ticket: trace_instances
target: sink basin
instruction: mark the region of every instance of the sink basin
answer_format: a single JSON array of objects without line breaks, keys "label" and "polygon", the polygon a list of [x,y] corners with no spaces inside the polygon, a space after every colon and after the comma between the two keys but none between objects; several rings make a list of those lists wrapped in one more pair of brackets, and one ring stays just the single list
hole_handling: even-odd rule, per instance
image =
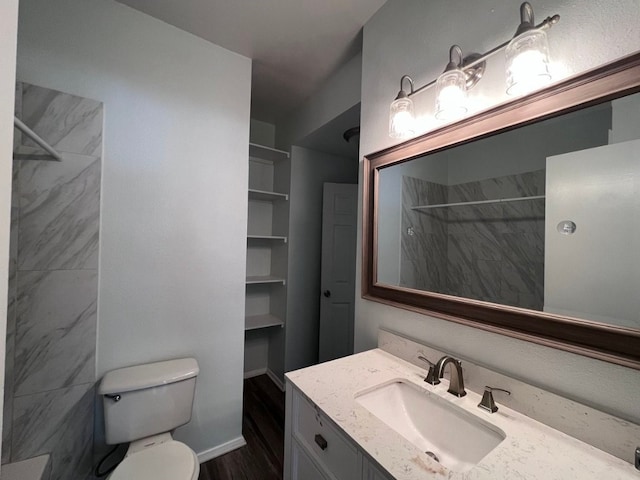
[{"label": "sink basin", "polygon": [[506,438],[503,431],[480,418],[433,394],[412,384],[397,380],[357,394],[354,400],[418,448],[450,470],[458,472],[467,472]]}]

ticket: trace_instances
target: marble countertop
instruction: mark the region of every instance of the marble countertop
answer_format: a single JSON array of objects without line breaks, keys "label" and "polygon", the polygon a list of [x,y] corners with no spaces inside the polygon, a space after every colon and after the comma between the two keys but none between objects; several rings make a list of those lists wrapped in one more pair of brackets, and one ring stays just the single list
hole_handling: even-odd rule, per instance
[{"label": "marble countertop", "polygon": [[[501,405],[497,396],[498,412],[491,414],[478,408],[481,396],[469,390],[465,397],[459,398],[447,393],[448,382],[445,378],[437,387],[423,382],[427,371],[379,349],[369,351],[288,373],[286,378],[318,407],[371,457],[398,480],[451,479],[477,480],[484,479],[563,480],[570,479],[595,480],[640,479],[640,472],[631,464]],[[469,471],[463,473],[450,471],[422,452],[354,400],[357,393],[399,378],[431,392],[496,426],[506,434],[506,439]]]}]

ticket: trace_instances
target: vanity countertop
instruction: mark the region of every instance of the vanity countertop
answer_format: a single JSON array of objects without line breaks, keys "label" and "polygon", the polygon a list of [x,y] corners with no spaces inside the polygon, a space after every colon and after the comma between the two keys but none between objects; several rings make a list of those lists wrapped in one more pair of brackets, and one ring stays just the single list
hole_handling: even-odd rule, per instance
[{"label": "vanity countertop", "polygon": [[[423,380],[427,371],[379,349],[375,349],[285,374],[287,379],[316,405],[372,458],[398,480],[439,479],[491,480],[512,479],[543,480],[566,479],[596,480],[640,479],[640,473],[631,464],[501,405],[498,398],[499,411],[492,414],[477,408],[482,396],[468,390],[465,397],[459,398],[447,393],[448,382],[445,378],[438,386],[428,385]],[[468,472],[460,473],[448,470],[414,446],[355,401],[356,394],[375,386],[395,380],[401,379],[440,396],[501,429],[507,438]]]}]

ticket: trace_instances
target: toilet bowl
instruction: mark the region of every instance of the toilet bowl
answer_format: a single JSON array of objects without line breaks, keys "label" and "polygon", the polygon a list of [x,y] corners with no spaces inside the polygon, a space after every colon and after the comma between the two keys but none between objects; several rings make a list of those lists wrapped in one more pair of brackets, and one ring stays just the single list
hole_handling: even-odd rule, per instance
[{"label": "toilet bowl", "polygon": [[169,440],[146,447],[127,455],[107,479],[110,480],[198,480],[200,468],[196,454],[186,445],[173,439]]},{"label": "toilet bowl", "polygon": [[189,422],[191,418],[196,379],[199,369],[196,359],[186,358],[124,368],[108,372],[103,378],[98,391],[103,400],[105,423],[105,436],[107,444],[130,443],[125,457],[107,479],[112,480],[197,480],[199,473],[199,463],[196,455],[187,445],[173,439],[171,432],[176,428]]}]

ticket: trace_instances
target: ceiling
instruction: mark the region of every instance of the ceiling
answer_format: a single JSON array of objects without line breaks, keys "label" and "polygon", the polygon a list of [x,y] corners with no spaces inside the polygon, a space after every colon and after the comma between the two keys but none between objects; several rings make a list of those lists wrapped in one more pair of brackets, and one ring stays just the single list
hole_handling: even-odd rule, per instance
[{"label": "ceiling", "polygon": [[272,123],[302,104],[337,69],[361,50],[362,26],[387,0],[188,0],[184,1],[166,0],[118,0],[122,3],[227,49],[253,59],[251,100],[252,118]]},{"label": "ceiling", "polygon": [[360,104],[358,103],[304,138],[299,141],[299,145],[308,148],[353,160],[358,161],[359,145],[359,135],[353,137],[347,142],[343,136],[346,131],[352,128],[360,125]]}]

